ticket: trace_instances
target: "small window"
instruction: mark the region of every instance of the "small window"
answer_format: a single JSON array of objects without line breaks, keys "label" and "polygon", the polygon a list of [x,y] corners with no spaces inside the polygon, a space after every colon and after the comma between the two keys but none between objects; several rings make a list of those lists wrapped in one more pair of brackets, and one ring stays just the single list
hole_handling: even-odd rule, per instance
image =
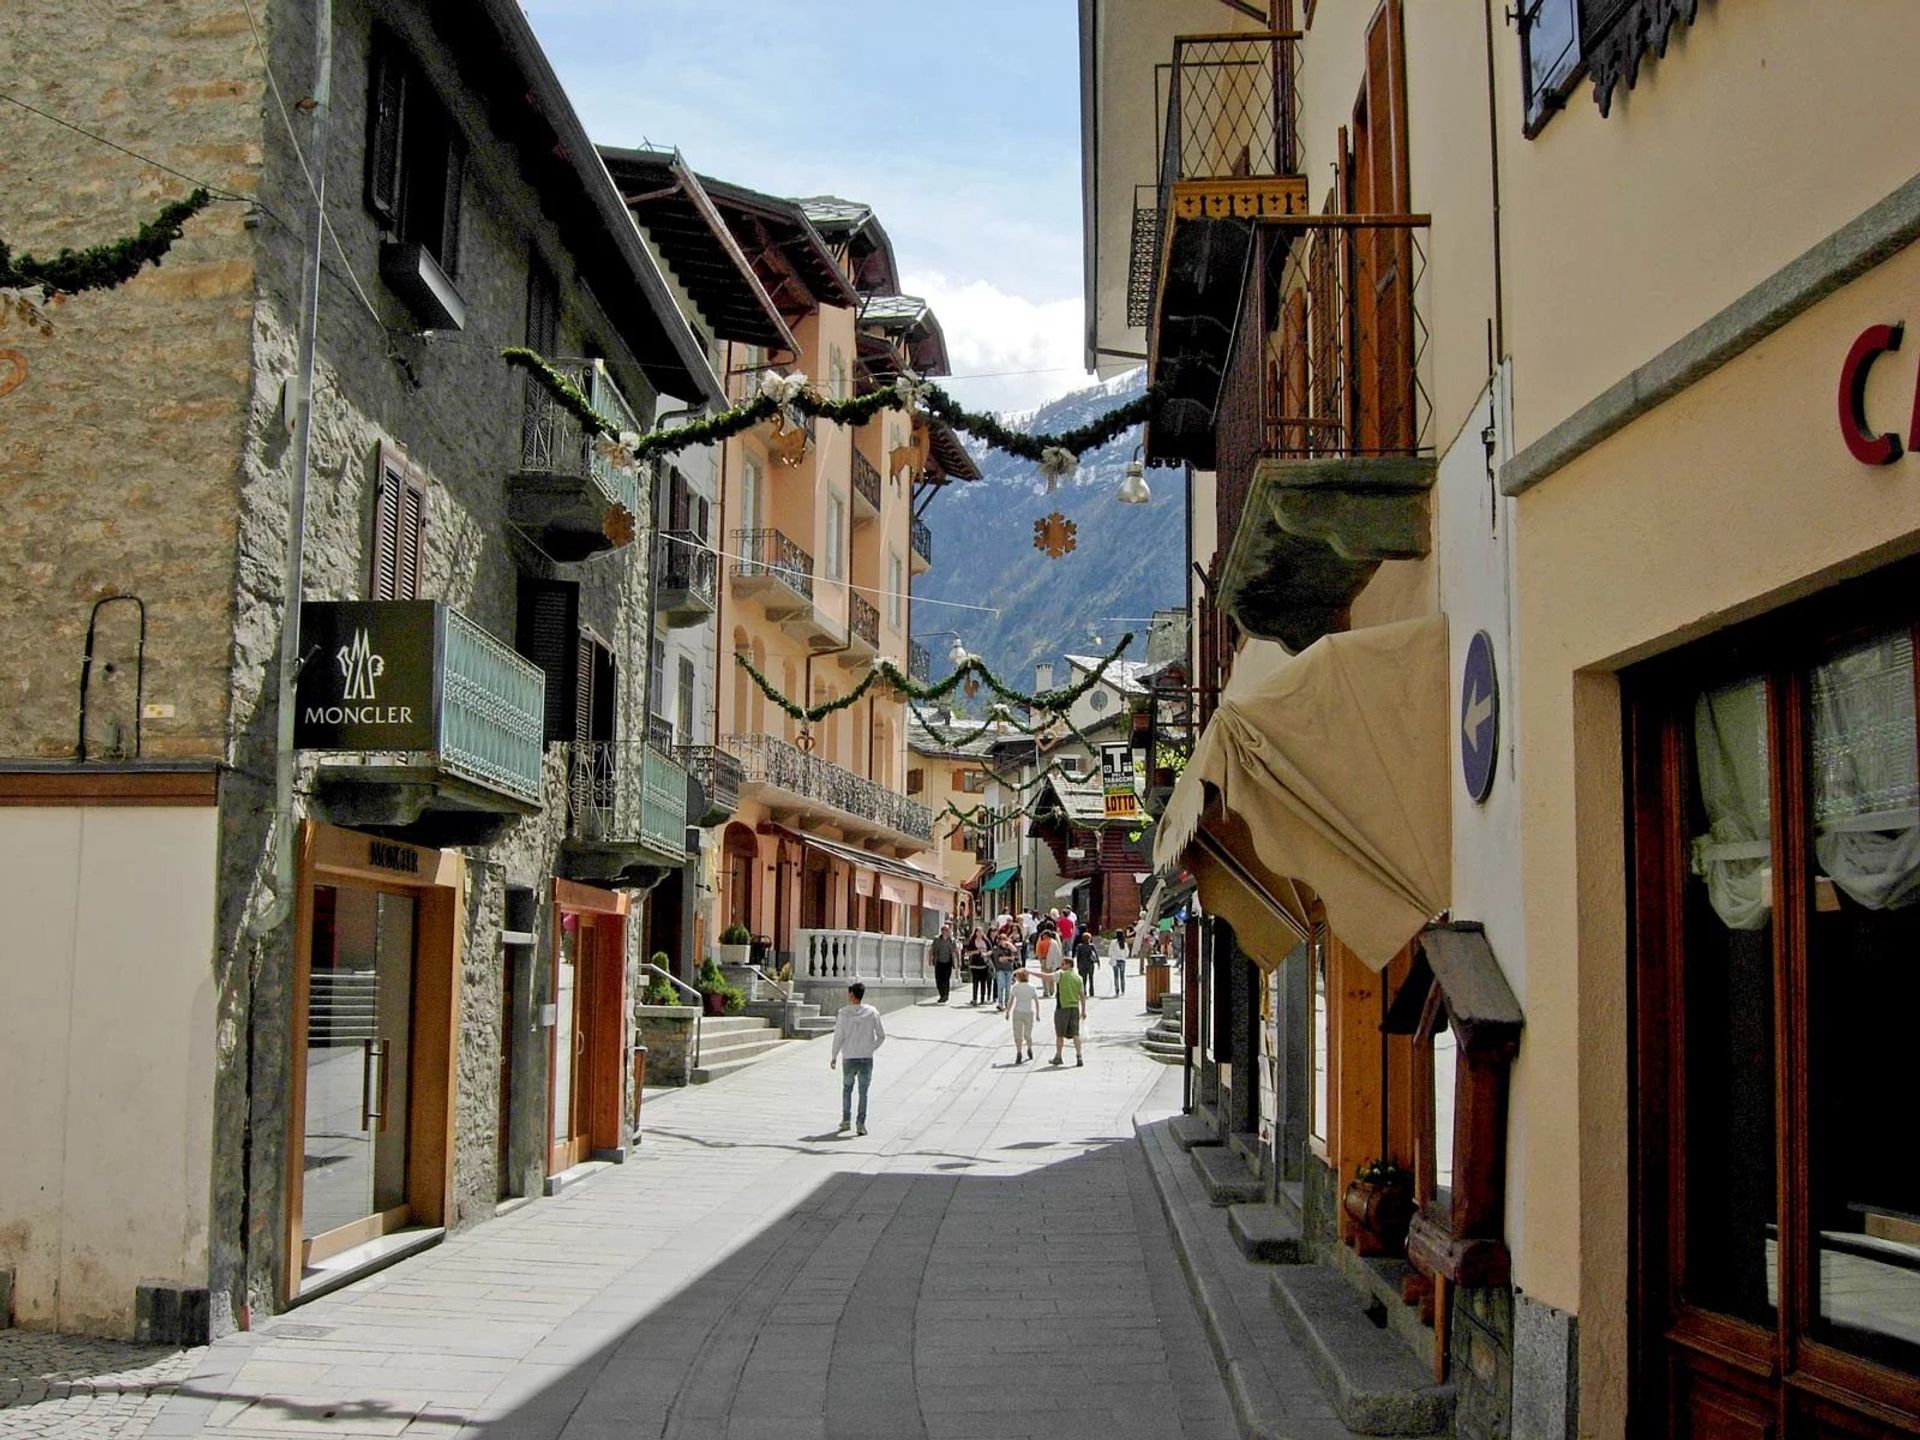
[{"label": "small window", "polygon": [[1581,63],[1579,0],[1523,0],[1518,12],[1525,106],[1525,133],[1534,135],[1561,106],[1577,81]]},{"label": "small window", "polygon": [[692,659],[682,655],[678,663],[678,679],[676,712],[677,744],[683,747],[694,743],[695,669]]},{"label": "small window", "polygon": [[450,278],[456,275],[465,159],[465,140],[410,55],[388,35],[376,35],[369,86],[366,150],[366,199],[369,208],[399,240],[420,244]]},{"label": "small window", "polygon": [[559,325],[559,300],[557,284],[552,271],[537,254],[531,257],[529,269],[525,339],[526,346],[543,356],[551,357],[557,352]]},{"label": "small window", "polygon": [[378,457],[379,479],[376,491],[372,529],[369,598],[377,601],[420,599],[420,578],[427,503],[425,484],[420,472],[395,451],[383,444]]},{"label": "small window", "polygon": [[889,554],[887,609],[889,627],[897,632],[905,629],[905,575],[903,562],[898,551]]},{"label": "small window", "polygon": [[1088,694],[1089,707],[1096,712],[1104,711],[1110,702],[1110,697],[1104,689],[1096,688]]},{"label": "small window", "polygon": [[849,391],[845,359],[838,347],[834,347],[831,353],[829,372],[829,381],[830,393],[833,399],[840,400],[847,398]]},{"label": "small window", "polygon": [[921,793],[924,788],[924,770],[920,768],[911,768],[907,771],[906,780],[906,794],[913,795]]},{"label": "small window", "polygon": [[826,579],[839,580],[844,577],[843,556],[845,528],[845,502],[838,494],[829,496],[827,515],[826,536]]},{"label": "small window", "polygon": [[986,793],[988,776],[983,769],[973,768],[965,768],[958,772],[956,778],[958,788],[965,793],[978,795]]},{"label": "small window", "polygon": [[1081,778],[1086,774],[1087,758],[1079,755],[1065,755],[1058,757],[1057,763],[1064,774],[1071,778]]}]

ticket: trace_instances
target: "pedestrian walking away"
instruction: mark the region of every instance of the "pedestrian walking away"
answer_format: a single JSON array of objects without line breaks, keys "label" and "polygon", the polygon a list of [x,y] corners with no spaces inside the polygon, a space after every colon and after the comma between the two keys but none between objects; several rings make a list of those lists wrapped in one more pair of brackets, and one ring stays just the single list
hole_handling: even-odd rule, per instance
[{"label": "pedestrian walking away", "polygon": [[958,948],[952,934],[951,922],[942,924],[940,932],[930,948],[939,1004],[948,1004],[951,981],[958,955]]},{"label": "pedestrian walking away", "polygon": [[1053,1017],[1057,1052],[1050,1063],[1054,1066],[1063,1065],[1064,1043],[1070,1038],[1073,1042],[1077,1066],[1084,1066],[1081,1032],[1084,1010],[1090,1002],[1083,983],[1074,969],[1062,969],[1055,980],[1056,1004]]},{"label": "pedestrian walking away", "polygon": [[1126,990],[1127,951],[1124,941],[1124,931],[1116,930],[1109,941],[1108,954],[1113,976],[1116,997],[1124,994]]},{"label": "pedestrian walking away", "polygon": [[1056,931],[1043,925],[1035,943],[1035,954],[1039,965],[1043,993],[1050,997],[1054,994],[1055,976],[1063,962],[1060,944]]},{"label": "pedestrian walking away", "polygon": [[1072,954],[1075,967],[1089,995],[1093,993],[1095,977],[1099,959],[1099,953],[1092,935],[1082,930],[1072,942]]},{"label": "pedestrian walking away", "polygon": [[1024,967],[1015,971],[1008,1001],[1007,1014],[1010,1021],[1015,1052],[1014,1065],[1033,1060],[1032,1037],[1038,1010],[1039,993],[1029,980],[1029,973]]},{"label": "pedestrian walking away", "polygon": [[1011,934],[1005,932],[993,949],[991,959],[993,978],[993,1003],[1004,1010],[1018,959]]},{"label": "pedestrian walking away", "polygon": [[844,1056],[846,1063],[842,1073],[842,1118],[838,1130],[843,1133],[856,1126],[853,1108],[854,1090],[858,1088],[857,1134],[867,1135],[868,1100],[873,1070],[873,1057],[886,1038],[879,1011],[864,1002],[865,986],[857,980],[847,988],[848,1002],[837,1014],[829,1068],[837,1067]]}]

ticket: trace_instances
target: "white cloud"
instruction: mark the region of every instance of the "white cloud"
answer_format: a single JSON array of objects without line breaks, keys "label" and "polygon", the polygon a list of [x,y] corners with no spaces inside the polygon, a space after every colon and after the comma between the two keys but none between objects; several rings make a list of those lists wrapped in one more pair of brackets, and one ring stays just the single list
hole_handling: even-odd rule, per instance
[{"label": "white cloud", "polygon": [[953,380],[946,383],[959,400],[971,407],[998,410],[1028,410],[1090,383],[1083,366],[1083,304],[1078,298],[1040,302],[1005,291],[988,281],[911,270],[901,278],[905,292],[927,299],[939,319],[946,338]]}]

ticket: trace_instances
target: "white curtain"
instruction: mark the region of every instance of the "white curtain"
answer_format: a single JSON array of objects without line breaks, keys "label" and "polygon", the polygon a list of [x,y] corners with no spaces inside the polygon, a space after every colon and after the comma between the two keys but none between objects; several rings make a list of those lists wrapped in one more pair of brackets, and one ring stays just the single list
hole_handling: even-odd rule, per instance
[{"label": "white curtain", "polygon": [[1694,738],[1697,770],[1709,831],[1692,842],[1692,870],[1705,881],[1713,910],[1731,930],[1759,930],[1770,917],[1771,896],[1769,779],[1765,680],[1758,676],[1702,694],[1696,702]]},{"label": "white curtain", "polygon": [[1920,762],[1916,759],[1915,696],[1911,631],[1901,630],[1851,647],[1814,669],[1810,678],[1811,740],[1810,774],[1816,855],[1821,871],[1850,899],[1868,910],[1901,908],[1920,898]]}]

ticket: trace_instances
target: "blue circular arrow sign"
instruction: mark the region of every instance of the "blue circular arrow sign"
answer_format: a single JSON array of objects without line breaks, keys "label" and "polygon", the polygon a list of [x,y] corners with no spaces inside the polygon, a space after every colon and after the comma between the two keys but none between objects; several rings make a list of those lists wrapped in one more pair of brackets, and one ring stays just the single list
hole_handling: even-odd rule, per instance
[{"label": "blue circular arrow sign", "polygon": [[1483,803],[1495,777],[1499,734],[1499,701],[1497,680],[1490,637],[1481,630],[1471,638],[1463,670],[1460,730],[1460,744],[1463,778],[1471,800]]}]

